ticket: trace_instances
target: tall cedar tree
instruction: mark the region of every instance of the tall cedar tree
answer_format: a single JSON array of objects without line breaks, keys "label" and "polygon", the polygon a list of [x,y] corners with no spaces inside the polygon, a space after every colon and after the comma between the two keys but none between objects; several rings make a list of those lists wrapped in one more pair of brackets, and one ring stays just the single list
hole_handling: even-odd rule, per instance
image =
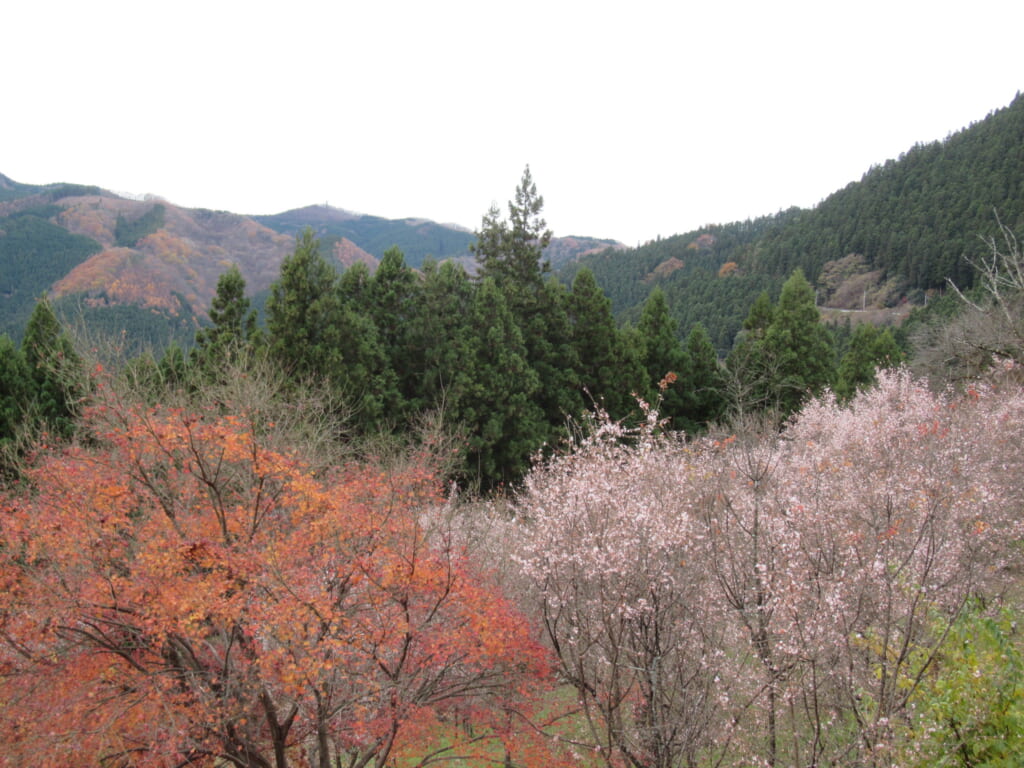
[{"label": "tall cedar tree", "polygon": [[468,364],[471,376],[466,391],[459,403],[460,420],[468,430],[469,451],[468,464],[471,479],[478,480],[481,488],[487,490],[518,480],[528,468],[531,456],[539,447],[543,434],[543,414],[534,400],[540,384],[535,371],[528,365],[521,333],[493,279],[486,277],[477,289],[471,311],[471,325],[477,332],[470,338]]},{"label": "tall cedar tree", "polygon": [[577,275],[573,283],[570,301],[570,315],[573,331],[573,344],[579,363],[579,381],[596,405],[605,409],[613,419],[622,419],[634,411],[636,404],[632,394],[642,392],[645,375],[637,350],[626,345],[615,324],[610,301],[597,284],[591,271],[583,268]]},{"label": "tall cedar tree", "polygon": [[484,217],[474,248],[481,278],[491,277],[504,296],[509,309],[523,336],[527,362],[541,380],[536,402],[543,412],[546,426],[537,442],[552,441],[561,434],[567,415],[576,415],[585,407],[579,391],[574,350],[572,345],[565,292],[543,276],[551,270],[543,255],[544,249],[549,245],[552,235],[541,215],[544,203],[527,165],[513,200],[508,203],[508,219],[502,219],[497,206],[492,206]]},{"label": "tall cedar tree", "polygon": [[324,382],[343,398],[351,412],[354,425],[367,430],[375,429],[386,415],[388,371],[372,320],[357,311],[345,301],[337,273],[321,254],[319,242],[308,228],[297,239],[295,252],[282,262],[280,278],[272,286],[267,305],[268,348],[271,356],[296,379],[313,379]]},{"label": "tall cedar tree", "polygon": [[370,312],[376,326],[384,354],[390,368],[394,372],[400,408],[395,415],[400,424],[406,422],[411,415],[423,409],[424,404],[420,397],[424,368],[422,349],[414,341],[415,326],[420,320],[420,307],[422,299],[422,285],[415,272],[406,264],[402,251],[395,246],[385,252],[367,288]]},{"label": "tall cedar tree", "polygon": [[794,413],[809,396],[816,395],[832,384],[835,376],[835,355],[830,332],[822,322],[815,301],[814,290],[798,268],[784,284],[772,320],[765,333],[765,344],[768,354],[777,363],[775,385],[784,416]]},{"label": "tall cedar tree", "polygon": [[471,311],[474,293],[472,284],[464,268],[455,262],[447,261],[439,265],[431,259],[424,263],[421,312],[410,328],[412,346],[422,358],[421,377],[415,399],[424,409],[441,411],[450,421],[460,413],[460,404],[468,386],[471,370],[467,363],[470,358],[471,337],[474,331],[471,324]]},{"label": "tall cedar tree", "polygon": [[684,428],[691,432],[700,432],[723,418],[727,408],[725,380],[723,369],[709,335],[703,324],[698,323],[692,329],[685,342],[685,349],[687,364],[683,377],[675,384],[683,393],[686,401]]}]

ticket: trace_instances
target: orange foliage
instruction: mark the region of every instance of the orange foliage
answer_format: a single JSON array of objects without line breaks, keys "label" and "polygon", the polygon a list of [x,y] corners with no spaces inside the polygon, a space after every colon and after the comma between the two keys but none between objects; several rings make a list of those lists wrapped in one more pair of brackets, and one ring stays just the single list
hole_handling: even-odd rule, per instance
[{"label": "orange foliage", "polygon": [[444,527],[428,524],[430,509],[442,503],[433,475],[420,465],[390,472],[356,464],[318,475],[291,452],[271,448],[251,422],[232,413],[102,406],[89,413],[93,443],[41,456],[29,474],[30,490],[0,499],[0,737],[3,765],[235,765],[273,766],[318,764],[322,757],[348,765],[382,764],[391,757],[413,758],[430,734],[449,750],[473,754],[490,737],[557,762],[542,738],[519,736],[508,726],[549,674],[548,659],[525,620],[480,573]]},{"label": "orange foliage", "polygon": [[723,263],[718,272],[718,278],[726,277],[735,273],[738,269],[737,263],[732,261]]}]

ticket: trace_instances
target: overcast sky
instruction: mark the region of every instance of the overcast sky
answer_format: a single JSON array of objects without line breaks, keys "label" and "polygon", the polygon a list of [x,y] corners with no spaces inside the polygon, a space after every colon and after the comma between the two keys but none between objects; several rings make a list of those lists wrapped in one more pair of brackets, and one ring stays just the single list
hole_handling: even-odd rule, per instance
[{"label": "overcast sky", "polygon": [[792,205],[809,206],[917,142],[938,140],[1008,104],[1024,85],[1024,1],[884,2],[677,0],[673,2],[534,1],[328,2],[58,0],[6,3],[0,26],[0,172],[23,183],[78,182],[134,194],[154,193],[176,204],[258,214],[320,203],[393,218],[419,216],[475,228],[493,201],[504,207],[529,163],[554,234],[616,238],[630,245],[694,228],[777,212]]}]

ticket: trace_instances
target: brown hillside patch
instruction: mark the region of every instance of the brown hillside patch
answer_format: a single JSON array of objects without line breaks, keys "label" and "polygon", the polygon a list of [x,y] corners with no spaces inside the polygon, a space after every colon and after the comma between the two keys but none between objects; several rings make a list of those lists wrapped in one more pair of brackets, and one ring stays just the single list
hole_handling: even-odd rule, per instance
[{"label": "brown hillside patch", "polygon": [[645,276],[644,281],[650,282],[656,279],[664,279],[673,272],[684,267],[685,262],[675,257],[672,257],[657,265],[652,272]]},{"label": "brown hillside patch", "polygon": [[114,248],[114,230],[119,214],[128,219],[137,218],[153,207],[154,200],[138,201],[102,196],[90,196],[60,201],[65,207],[56,222],[76,233],[91,237],[105,246],[105,250],[78,266],[52,288],[55,295],[82,293],[89,299],[177,310],[180,295],[197,314],[205,313],[215,292],[218,279],[232,263],[237,264],[246,282],[249,295],[264,290],[278,277],[281,261],[294,250],[294,239],[274,232],[247,217],[229,213],[182,208],[160,201],[165,208],[164,227],[141,240],[132,248]]}]

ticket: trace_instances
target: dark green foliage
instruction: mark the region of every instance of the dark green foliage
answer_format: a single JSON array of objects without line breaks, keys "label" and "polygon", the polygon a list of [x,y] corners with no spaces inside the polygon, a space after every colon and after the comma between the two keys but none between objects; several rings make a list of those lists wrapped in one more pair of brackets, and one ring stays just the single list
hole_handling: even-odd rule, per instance
[{"label": "dark green foliage", "polygon": [[269,353],[296,379],[311,377],[335,379],[341,377],[341,337],[344,311],[337,283],[338,275],[321,255],[318,241],[308,229],[296,238],[296,251],[282,262],[279,280],[274,283],[266,306]]},{"label": "dark green foliage", "polygon": [[598,286],[590,270],[583,270],[576,275],[570,296],[569,315],[572,326],[572,344],[579,362],[578,376],[581,385],[594,404],[604,408],[613,419],[621,419],[636,411],[635,393],[645,393],[644,381],[646,377],[640,357],[640,350],[629,347],[616,327],[611,310],[611,303]]},{"label": "dark green foliage", "polygon": [[543,251],[553,236],[541,214],[543,207],[543,197],[539,195],[528,165],[515,192],[515,200],[508,203],[509,216],[507,220],[500,218],[500,210],[493,205],[483,218],[481,230],[477,234],[477,243],[471,247],[479,264],[481,277],[492,277],[499,288],[510,298],[513,309],[527,297],[535,296],[542,284],[544,273],[551,269],[543,259]]},{"label": "dark green foliage", "polygon": [[54,201],[69,197],[76,197],[102,194],[102,190],[98,186],[65,183],[61,183],[47,187],[47,196],[49,200]]},{"label": "dark green foliage", "polygon": [[[103,341],[104,346],[113,344],[109,357],[121,359],[132,358],[147,352],[160,356],[171,343],[185,348],[190,347],[197,332],[198,321],[183,297],[179,296],[179,308],[177,312],[134,305],[105,303],[106,297],[101,294],[84,299],[81,295],[67,295],[54,300],[52,304],[54,311],[64,323],[77,329],[84,329],[90,336]],[[101,357],[108,357],[106,348],[97,350]]]},{"label": "dark green foliage", "polygon": [[770,410],[783,418],[795,412],[805,400],[832,385],[835,377],[835,359],[834,342],[828,329],[822,322],[815,301],[814,292],[801,271],[797,270],[784,284],[777,305],[772,306],[767,294],[763,292],[753,304],[727,360],[727,384],[732,407],[739,412]]},{"label": "dark green foliage", "polygon": [[573,333],[568,314],[569,302],[564,288],[544,276],[550,269],[544,258],[544,250],[551,241],[552,234],[542,217],[543,203],[527,165],[512,201],[508,202],[508,219],[501,218],[499,209],[493,205],[483,218],[477,242],[472,248],[479,265],[481,278],[494,280],[496,287],[503,295],[513,319],[522,334],[528,363],[539,379],[538,404],[544,415],[545,428],[539,442],[555,443],[563,436],[567,417],[579,415],[585,406],[579,384],[577,351],[572,342]]},{"label": "dark green foliage", "polygon": [[221,369],[254,340],[256,333],[256,313],[250,307],[250,301],[245,294],[246,283],[237,265],[232,265],[218,280],[217,289],[209,311],[210,326],[197,331],[193,355],[195,364],[200,368],[210,372]]},{"label": "dark green foliage", "polygon": [[838,368],[835,389],[836,395],[844,400],[852,397],[858,390],[869,386],[875,382],[875,376],[877,368],[894,368],[904,361],[904,356],[889,329],[881,329],[866,323],[857,326],[851,337],[848,349],[842,358]]},{"label": "dark green foliage", "polygon": [[692,329],[685,342],[685,356],[686,366],[677,382],[673,386],[681,391],[684,399],[683,418],[679,426],[690,433],[700,432],[726,415],[727,401],[724,371],[709,337],[702,324],[698,323]]},{"label": "dark green foliage", "polygon": [[663,290],[656,287],[645,302],[637,329],[641,351],[641,359],[647,374],[646,385],[641,393],[645,397],[650,398],[652,393],[661,392],[660,416],[669,419],[670,425],[676,428],[685,428],[682,424],[686,408],[684,387],[668,382],[659,389],[659,384],[667,377],[674,381],[685,375],[689,366],[678,335],[677,321],[670,314]]},{"label": "dark green foliage", "polygon": [[468,385],[471,369],[467,362],[470,354],[471,337],[476,332],[472,325],[471,310],[474,303],[474,289],[466,272],[458,263],[447,261],[439,264],[429,260],[425,263],[421,297],[416,320],[409,329],[410,344],[415,358],[412,367],[419,370],[421,379],[415,395],[410,397],[420,410],[437,410],[444,414],[449,422],[454,423],[459,403]]},{"label": "dark green foliage", "polygon": [[166,209],[163,204],[156,204],[136,219],[128,221],[119,213],[116,221],[114,233],[116,245],[123,247],[134,247],[143,238],[156,232],[164,226]]},{"label": "dark green foliage", "polygon": [[787,415],[795,412],[808,397],[818,394],[833,383],[835,372],[834,347],[828,330],[822,322],[815,302],[814,291],[799,268],[784,284],[770,324],[765,333],[765,349],[775,368],[775,386],[782,413]]},{"label": "dark green foliage", "polygon": [[416,342],[417,325],[426,320],[422,315],[423,285],[416,273],[406,265],[403,254],[399,248],[390,248],[384,254],[380,264],[367,286],[363,296],[365,310],[373,320],[389,369],[394,372],[396,391],[389,417],[398,424],[406,424],[411,417],[428,406],[422,392],[424,367],[423,351]]},{"label": "dark green foliage", "polygon": [[83,390],[82,383],[83,365],[47,300],[38,301],[29,320],[21,346],[22,355],[32,381],[32,402],[33,414],[44,425],[60,436],[69,436],[73,430],[76,413]]},{"label": "dark green foliage", "polygon": [[73,234],[36,214],[47,213],[47,209],[35,209],[0,220],[0,333],[7,333],[17,342],[21,338],[25,326],[39,296],[47,292],[54,283],[91,256],[101,251],[103,246],[88,238]]},{"label": "dark green foliage", "polygon": [[22,426],[32,395],[34,384],[31,374],[21,351],[6,334],[0,336],[0,465],[4,464],[4,457],[9,446],[13,445]]},{"label": "dark green foliage", "polygon": [[471,309],[470,327],[476,331],[469,339],[466,363],[470,375],[466,388],[458,402],[458,420],[466,427],[468,440],[467,466],[470,479],[486,490],[516,481],[527,471],[531,455],[539,449],[545,433],[543,413],[534,398],[540,385],[539,379],[528,363],[521,333],[493,279],[487,277],[477,290]]},{"label": "dark green foliage", "polygon": [[374,216],[349,214],[333,209],[317,206],[273,215],[252,217],[258,222],[281,233],[298,235],[308,226],[315,226],[317,235],[325,242],[332,238],[345,238],[355,243],[362,249],[379,258],[392,246],[402,250],[407,264],[418,269],[429,256],[436,259],[463,258],[469,256],[469,246],[474,242],[474,235],[463,230],[428,221],[412,219],[392,220]]},{"label": "dark green foliage", "polygon": [[387,416],[387,408],[396,395],[395,375],[389,370],[372,318],[359,312],[352,299],[343,295],[338,275],[320,254],[319,242],[309,229],[297,238],[295,252],[282,263],[280,279],[273,284],[267,303],[267,348],[269,354],[295,381],[320,381],[341,397],[350,411],[347,418],[356,426],[366,429],[379,425]]}]

